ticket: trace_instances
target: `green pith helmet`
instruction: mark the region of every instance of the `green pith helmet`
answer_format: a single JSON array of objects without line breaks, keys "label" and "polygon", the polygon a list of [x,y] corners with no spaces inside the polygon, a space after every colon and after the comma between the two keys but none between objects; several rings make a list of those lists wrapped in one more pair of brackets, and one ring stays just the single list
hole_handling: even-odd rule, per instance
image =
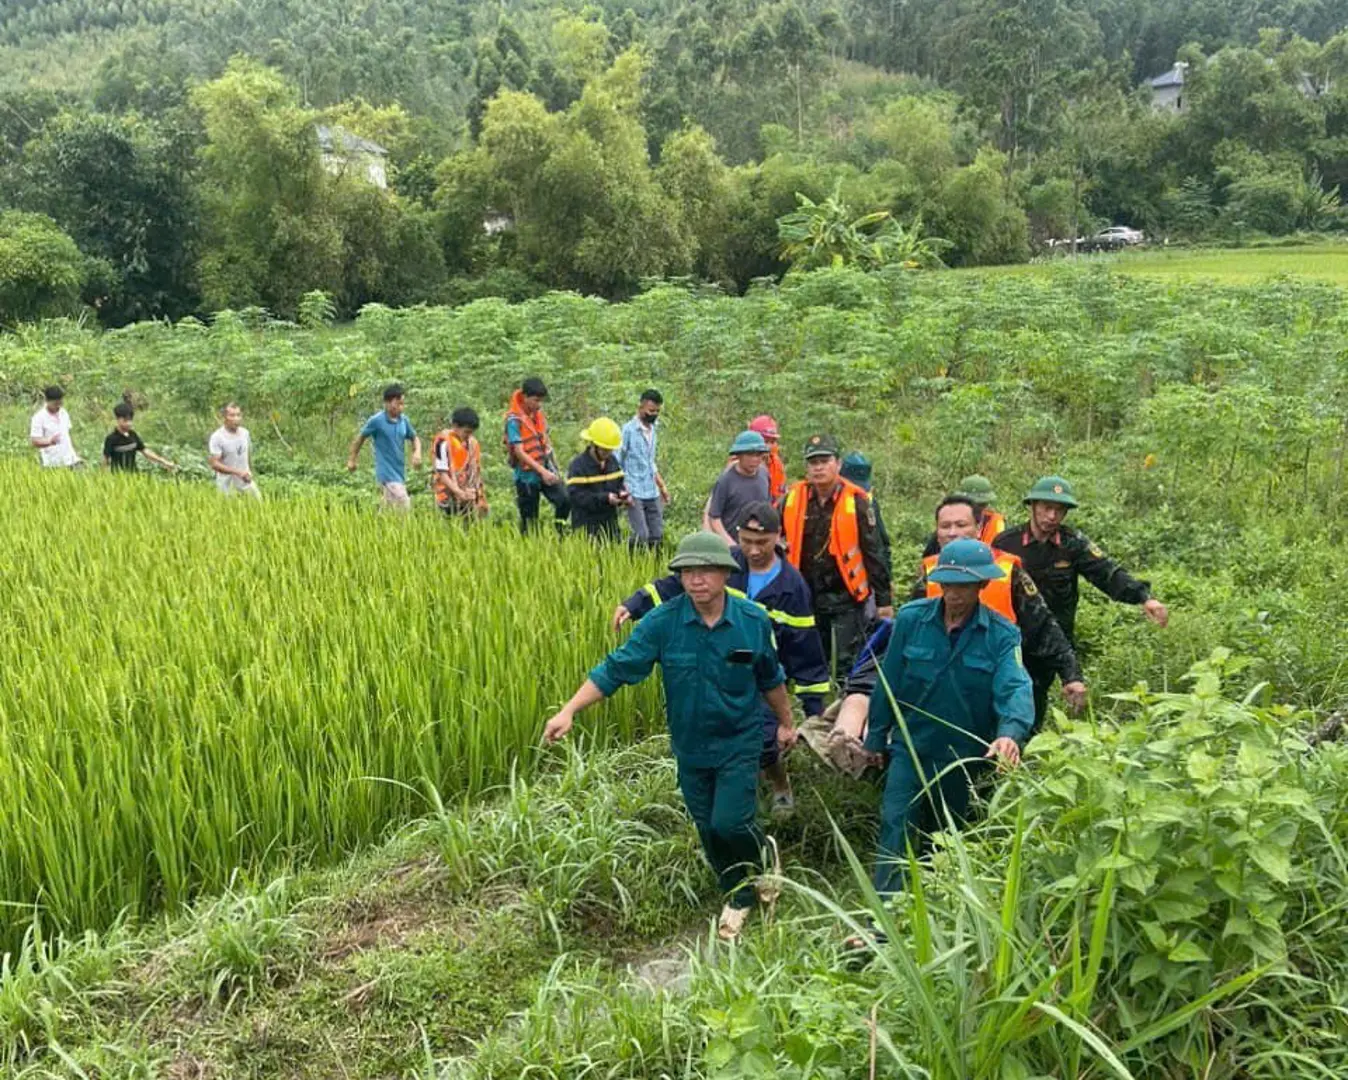
[{"label": "green pith helmet", "polygon": [[1072,486],[1068,480],[1059,476],[1045,476],[1036,481],[1022,501],[1026,505],[1038,501],[1058,503],[1069,508],[1076,507],[1080,504],[1076,500]]},{"label": "green pith helmet", "polygon": [[960,481],[955,493],[969,498],[974,504],[986,506],[994,504],[996,500],[996,494],[990,481],[982,475],[975,474],[966,477]]},{"label": "green pith helmet", "polygon": [[865,491],[869,492],[871,488],[872,470],[872,464],[868,458],[859,452],[854,451],[849,453],[843,458],[840,472],[842,477],[859,486]]},{"label": "green pith helmet", "polygon": [[992,550],[985,544],[973,538],[960,538],[947,544],[940,552],[936,566],[928,573],[927,580],[937,584],[974,584],[1005,578],[1005,572],[997,565]]},{"label": "green pith helmet", "polygon": [[731,554],[729,546],[724,539],[713,533],[705,531],[699,531],[690,534],[681,541],[674,556],[669,565],[671,570],[703,568],[718,568],[733,571],[739,570],[739,565]]},{"label": "green pith helmet", "polygon": [[770,448],[761,433],[750,431],[745,431],[736,436],[729,451],[731,455],[746,453],[768,453]]}]

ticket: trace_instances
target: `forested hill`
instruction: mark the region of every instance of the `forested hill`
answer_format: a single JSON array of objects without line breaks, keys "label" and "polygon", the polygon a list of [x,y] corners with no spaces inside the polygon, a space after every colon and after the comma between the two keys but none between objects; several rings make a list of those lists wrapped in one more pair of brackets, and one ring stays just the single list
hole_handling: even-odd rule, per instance
[{"label": "forested hill", "polygon": [[[736,289],[793,267],[844,262],[872,268],[1023,262],[1055,239],[1117,223],[1169,239],[1222,239],[1348,229],[1339,196],[1348,174],[1348,11],[1341,0],[613,0],[583,5],[537,0],[5,0],[0,8],[0,325],[92,307],[107,325],[256,305],[293,318],[305,293],[319,289],[345,315],[368,303],[457,302],[481,295],[525,296],[553,287],[625,297],[651,277],[686,276]],[[322,157],[315,132],[333,126],[387,150],[373,189],[344,148]],[[1180,61],[1185,85],[1159,108],[1146,81]]]},{"label": "forested hill", "polygon": [[1093,57],[1126,62],[1135,81],[1168,69],[1180,48],[1191,43],[1210,53],[1228,45],[1252,45],[1264,28],[1275,27],[1313,41],[1325,41],[1348,22],[1341,0],[1034,0],[1018,5],[995,0],[811,0],[799,4],[753,0],[641,0],[559,4],[540,0],[7,0],[0,7],[0,90],[30,87],[75,91],[146,74],[150,57],[166,73],[203,79],[217,76],[230,56],[240,52],[261,58],[298,82],[310,102],[321,106],[357,96],[440,117],[462,111],[472,95],[481,42],[493,35],[501,19],[512,20],[530,50],[547,45],[555,13],[565,8],[589,18],[599,15],[623,43],[640,37],[674,60],[727,60],[757,51],[765,36],[794,7],[819,33],[818,49],[882,69],[946,81],[962,79],[972,49],[994,18],[1014,14],[1015,31],[1054,28],[1052,47],[1088,63]]}]

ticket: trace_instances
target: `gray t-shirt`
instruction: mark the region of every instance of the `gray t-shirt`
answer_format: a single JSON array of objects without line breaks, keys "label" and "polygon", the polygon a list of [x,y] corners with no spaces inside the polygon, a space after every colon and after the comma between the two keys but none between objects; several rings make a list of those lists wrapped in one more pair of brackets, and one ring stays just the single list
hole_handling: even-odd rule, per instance
[{"label": "gray t-shirt", "polygon": [[[251,440],[248,430],[241,427],[232,433],[222,425],[210,437],[208,447],[210,457],[220,459],[220,463],[230,468],[240,468],[251,471],[250,461]],[[222,473],[215,473],[218,489],[227,494],[248,490],[253,485],[247,484],[239,477]]]},{"label": "gray t-shirt", "polygon": [[709,511],[710,518],[720,520],[722,525],[732,537],[736,537],[741,517],[746,508],[753,503],[770,501],[768,470],[763,466],[751,477],[745,477],[732,465],[721,474],[712,490]]}]

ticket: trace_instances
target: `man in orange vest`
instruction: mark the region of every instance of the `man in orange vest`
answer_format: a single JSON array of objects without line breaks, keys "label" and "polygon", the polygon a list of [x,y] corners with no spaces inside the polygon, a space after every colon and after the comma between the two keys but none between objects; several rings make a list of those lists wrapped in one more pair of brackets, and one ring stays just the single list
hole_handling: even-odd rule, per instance
[{"label": "man in orange vest", "polygon": [[[1045,601],[1016,555],[993,549],[995,564],[1004,571],[1004,577],[989,582],[980,593],[980,602],[1020,627],[1027,665],[1060,676],[1064,700],[1074,713],[1085,704],[1086,688],[1081,668],[1071,643],[1053,616]],[[964,492],[943,498],[936,511],[936,537],[940,550],[957,538],[979,539],[977,507]],[[923,559],[921,572],[912,592],[912,600],[942,596],[941,586],[931,581],[929,575],[938,563],[939,555],[930,555]],[[1046,701],[1042,709],[1036,709],[1035,732],[1043,724]]]},{"label": "man in orange vest", "polygon": [[807,480],[789,487],[781,508],[788,560],[801,571],[811,589],[816,621],[827,659],[840,677],[850,670],[865,643],[868,626],[874,617],[893,617],[891,581],[870,499],[860,487],[840,477],[841,448],[834,436],[812,435],[805,446]]},{"label": "man in orange vest", "polygon": [[437,433],[432,442],[432,457],[433,467],[432,486],[438,508],[448,517],[484,517],[488,510],[481,468],[481,449],[475,434],[480,424],[479,416],[473,408],[461,407],[455,410],[451,418],[451,426]]},{"label": "man in orange vest", "polygon": [[780,435],[777,423],[771,415],[764,414],[756,417],[749,423],[747,430],[756,432],[763,436],[769,447],[769,452],[765,463],[768,473],[770,500],[776,502],[785,495],[787,486],[786,470],[779,446]]},{"label": "man in orange vest", "polygon": [[528,377],[513,394],[505,419],[504,440],[509,461],[513,467],[521,532],[526,534],[538,524],[541,497],[553,505],[555,520],[560,526],[569,516],[569,504],[566,487],[559,474],[542,405],[548,394],[545,384],[538,377]]},{"label": "man in orange vest", "polygon": [[[982,475],[974,474],[963,478],[953,493],[966,498],[973,507],[976,525],[975,538],[991,547],[995,539],[1006,527],[1005,516],[990,507],[996,500],[996,495],[990,481]],[[929,538],[923,553],[924,557],[937,555],[941,547],[934,532]]]}]

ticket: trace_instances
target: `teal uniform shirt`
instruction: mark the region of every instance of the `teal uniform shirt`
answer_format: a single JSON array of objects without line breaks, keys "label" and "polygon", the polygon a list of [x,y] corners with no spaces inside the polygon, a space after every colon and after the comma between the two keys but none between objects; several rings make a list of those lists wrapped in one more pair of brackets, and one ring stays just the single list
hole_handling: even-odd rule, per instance
[{"label": "teal uniform shirt", "polygon": [[945,629],[941,599],[922,599],[903,606],[896,615],[893,634],[881,667],[882,675],[870,700],[867,749],[878,752],[893,746],[893,754],[908,757],[902,733],[896,728],[890,693],[899,705],[918,756],[926,762],[944,763],[963,757],[982,757],[995,737],[1009,737],[1023,745],[1034,723],[1033,687],[1021,661],[1019,629],[981,603],[955,636]]},{"label": "teal uniform shirt", "polygon": [[674,752],[681,764],[713,768],[742,755],[757,761],[762,745],[761,695],[786,681],[774,643],[771,621],[766,613],[750,601],[727,594],[722,618],[709,628],[685,594],[655,608],[637,623],[629,639],[589,673],[590,680],[608,697],[624,686],[642,682],[659,662],[663,673],[668,724]]}]

